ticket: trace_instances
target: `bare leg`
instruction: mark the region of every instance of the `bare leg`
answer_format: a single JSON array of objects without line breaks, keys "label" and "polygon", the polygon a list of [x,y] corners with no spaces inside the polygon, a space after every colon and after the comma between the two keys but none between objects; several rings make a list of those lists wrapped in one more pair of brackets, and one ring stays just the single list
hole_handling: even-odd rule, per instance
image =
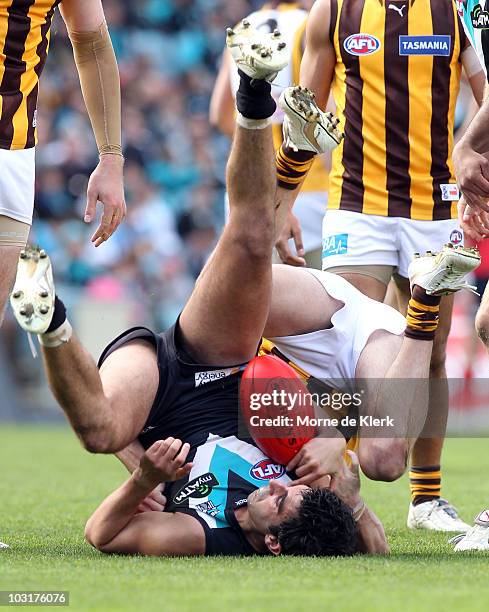
[{"label": "bare leg", "polygon": [[272,278],[271,262],[275,228],[275,208],[274,201],[276,185],[275,167],[271,128],[250,130],[237,126],[227,171],[227,178],[230,206],[230,217],[216,248],[198,280],[194,291],[181,316],[180,323],[186,346],[197,360],[203,363],[221,365],[237,364],[248,360],[254,355],[265,325],[269,310]]},{"label": "bare leg", "polygon": [[382,427],[378,431],[369,426],[360,428],[359,458],[362,469],[370,479],[391,481],[397,479],[405,472],[408,456],[418,432],[423,428],[428,408],[429,392],[428,378],[433,342],[402,338],[379,330],[370,339],[362,353],[357,366],[357,378],[362,379],[367,389],[367,401],[361,406],[361,414],[380,418],[391,417],[394,421],[394,427]]},{"label": "bare leg", "polygon": [[[424,428],[413,447],[411,459],[411,464],[415,466],[435,466],[440,464],[447,422],[449,406],[449,392],[445,365],[446,359],[446,347],[450,331],[453,306],[453,296],[445,296],[442,300],[440,306],[440,317],[433,348],[430,364],[430,395],[428,415]],[[410,294],[408,282],[407,280],[400,285],[398,280],[398,299],[401,313],[406,315]]]},{"label": "bare leg", "polygon": [[13,285],[15,277],[19,255],[21,248],[16,246],[1,246],[0,249],[0,327],[3,320],[5,309],[8,299],[9,294]]}]

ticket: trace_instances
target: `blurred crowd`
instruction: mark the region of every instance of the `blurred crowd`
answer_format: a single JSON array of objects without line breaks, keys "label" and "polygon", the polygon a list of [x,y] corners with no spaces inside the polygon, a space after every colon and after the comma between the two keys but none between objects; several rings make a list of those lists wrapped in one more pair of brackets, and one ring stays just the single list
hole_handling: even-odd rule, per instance
[{"label": "blurred crowd", "polygon": [[97,250],[88,241],[96,226],[87,226],[82,222],[88,177],[97,163],[97,152],[84,106],[68,37],[61,18],[54,23],[49,59],[42,79],[38,118],[39,144],[37,151],[36,212],[31,239],[49,250],[53,258],[58,282],[102,299],[121,299],[126,295],[145,307],[146,319],[161,329],[171,324],[191,290],[203,263],[214,245],[222,223],[224,172],[229,142],[209,127],[208,110],[210,96],[223,47],[225,26],[235,23],[259,4],[246,0],[132,0],[104,0],[104,6],[120,68],[123,110],[123,144],[126,161],[125,181],[128,216],[126,222],[110,240]]}]

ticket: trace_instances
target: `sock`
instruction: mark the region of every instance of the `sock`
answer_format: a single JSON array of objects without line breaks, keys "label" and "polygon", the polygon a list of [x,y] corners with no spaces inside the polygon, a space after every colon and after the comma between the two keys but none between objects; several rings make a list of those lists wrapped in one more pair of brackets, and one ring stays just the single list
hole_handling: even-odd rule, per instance
[{"label": "sock", "polygon": [[416,467],[412,466],[409,473],[412,504],[415,506],[424,502],[430,501],[440,498],[441,490],[441,465],[424,467]]},{"label": "sock", "polygon": [[239,69],[240,83],[236,96],[236,103],[239,114],[245,119],[258,120],[263,120],[267,119],[273,115],[276,109],[276,104],[271,95],[271,84],[264,80],[253,80]]},{"label": "sock", "polygon": [[276,159],[277,177],[279,186],[288,190],[293,190],[297,188],[309,170],[314,160],[316,153],[308,151],[295,151],[290,147],[283,143],[281,147],[277,152]]},{"label": "sock", "polygon": [[419,286],[415,285],[412,292],[412,296],[408,305],[408,311],[406,317],[407,326],[405,332],[405,336],[413,339],[429,341],[433,341],[438,324],[441,296],[435,296],[427,295],[425,290]]},{"label": "sock", "polygon": [[39,341],[41,345],[50,348],[55,348],[69,341],[73,332],[71,325],[66,316],[66,308],[63,302],[55,295],[54,312],[50,325],[44,334],[39,334]]}]

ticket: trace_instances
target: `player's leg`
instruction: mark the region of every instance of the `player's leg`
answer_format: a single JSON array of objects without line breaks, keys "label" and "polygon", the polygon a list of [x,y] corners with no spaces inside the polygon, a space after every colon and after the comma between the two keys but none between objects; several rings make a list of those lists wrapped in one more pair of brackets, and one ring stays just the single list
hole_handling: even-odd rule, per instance
[{"label": "player's leg", "polygon": [[480,339],[484,344],[487,350],[489,351],[489,285],[487,285],[483,295],[479,309],[476,316],[475,324],[477,333]]},{"label": "player's leg", "polygon": [[46,253],[38,248],[27,247],[21,251],[16,279],[10,300],[15,315],[20,325],[27,331],[38,335],[45,368],[50,387],[83,445],[90,451],[112,453],[124,448],[136,438],[145,423],[158,389],[159,375],[155,351],[149,344],[141,342],[130,343],[116,351],[106,359],[100,373],[95,362],[74,334],[66,315],[66,311],[62,302],[56,298],[50,262]]},{"label": "player's leg", "polygon": [[[447,344],[450,331],[453,307],[453,295],[443,297],[440,306],[439,322],[435,337],[430,367],[430,395],[428,415],[424,428],[413,447],[410,476],[411,500],[407,522],[409,527],[451,531],[463,530],[470,527],[458,518],[455,510],[446,501],[441,499],[441,483],[442,479],[441,458],[449,410],[449,388],[445,366]],[[407,277],[407,267],[414,251],[423,251],[432,248],[438,249],[445,243],[460,244],[464,238],[456,220],[443,220],[430,222],[404,219],[399,222],[401,247],[399,273],[395,278],[401,314],[406,312],[410,293]]]},{"label": "player's leg", "polygon": [[253,62],[245,60],[253,53],[260,53],[262,66],[268,64],[268,75],[285,64],[279,37],[250,34],[251,27],[228,34],[228,45],[232,51],[243,50],[237,65],[247,70],[248,75],[241,73],[241,83],[237,98],[238,117],[236,130],[227,169],[227,183],[230,207],[229,220],[214,252],[201,274],[180,319],[180,325],[186,347],[195,359],[202,363],[228,365],[244,362],[254,355],[268,315],[271,290],[271,261],[275,235],[275,198],[276,184],[274,150],[269,120],[275,109],[270,84],[261,78],[267,74],[255,72]]},{"label": "player's leg", "polygon": [[[16,272],[18,259],[21,248],[20,246],[0,246],[0,327],[3,320],[6,304],[14,281]],[[0,215],[0,229],[2,224],[2,218]]]},{"label": "player's leg", "polygon": [[444,248],[438,257],[424,257],[414,261],[410,269],[411,282],[414,288],[408,307],[406,336],[403,340],[397,356],[393,355],[398,338],[374,335],[362,353],[357,369],[357,377],[365,380],[368,389],[367,404],[361,411],[370,416],[382,418],[391,416],[394,421],[393,429],[382,428],[377,438],[377,430],[367,427],[361,432],[359,453],[362,469],[371,479],[392,480],[403,474],[409,453],[415,440],[423,429],[428,411],[430,366],[434,338],[439,319],[441,298],[432,293],[453,292],[461,288],[461,278],[478,264],[479,259],[472,252],[462,249],[452,249]]}]

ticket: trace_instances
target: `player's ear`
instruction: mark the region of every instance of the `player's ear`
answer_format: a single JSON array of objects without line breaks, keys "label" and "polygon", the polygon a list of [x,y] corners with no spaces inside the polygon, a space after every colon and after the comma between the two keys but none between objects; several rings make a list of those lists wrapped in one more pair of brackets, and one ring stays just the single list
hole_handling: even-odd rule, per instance
[{"label": "player's ear", "polygon": [[281,546],[279,542],[278,541],[277,537],[270,534],[266,534],[265,537],[265,543],[267,547],[273,555],[277,556],[281,554]]}]

